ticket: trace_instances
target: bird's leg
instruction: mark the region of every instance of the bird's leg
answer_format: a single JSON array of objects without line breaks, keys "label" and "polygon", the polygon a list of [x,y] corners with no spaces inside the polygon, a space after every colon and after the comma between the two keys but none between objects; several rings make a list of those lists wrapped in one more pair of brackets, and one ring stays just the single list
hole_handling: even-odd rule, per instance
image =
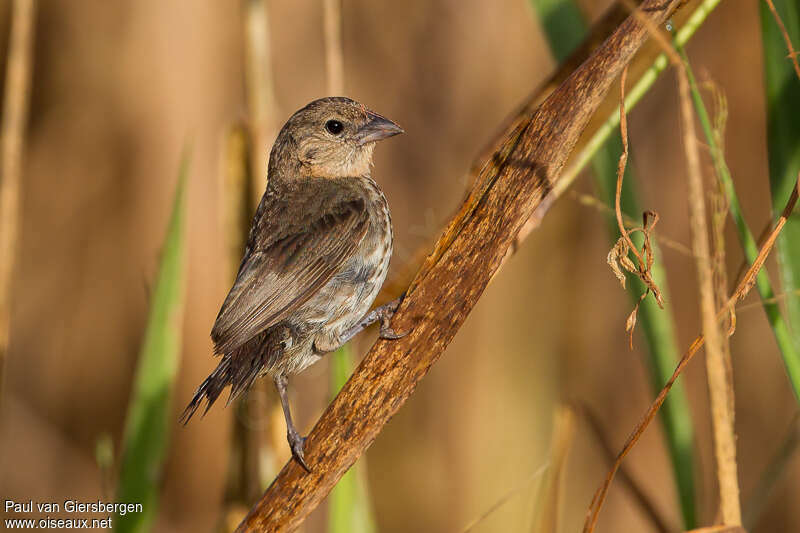
[{"label": "bird's leg", "polygon": [[344,332],[340,337],[341,344],[343,345],[363,330],[375,322],[380,320],[380,332],[379,336],[384,339],[395,340],[405,336],[410,332],[396,333],[390,326],[391,319],[397,309],[402,301],[402,297],[396,299],[373,310],[368,313],[356,324]]},{"label": "bird's leg", "polygon": [[305,462],[303,452],[304,443],[306,439],[300,436],[295,427],[292,420],[287,392],[288,377],[284,374],[278,374],[274,376],[274,382],[280,398],[285,418],[287,429],[287,439],[294,458],[308,473],[312,472]]}]

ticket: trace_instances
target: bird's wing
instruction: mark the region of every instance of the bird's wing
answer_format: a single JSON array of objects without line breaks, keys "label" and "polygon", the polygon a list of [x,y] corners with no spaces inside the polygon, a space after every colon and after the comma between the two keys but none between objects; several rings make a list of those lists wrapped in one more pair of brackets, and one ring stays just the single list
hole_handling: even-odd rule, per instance
[{"label": "bird's wing", "polygon": [[229,353],[261,332],[284,319],[304,303],[317,291],[325,285],[355,251],[366,233],[369,221],[364,198],[359,193],[337,185],[318,188],[315,194],[301,193],[296,190],[262,202],[250,236],[247,249],[236,280],[219,313],[211,333],[216,353]]}]

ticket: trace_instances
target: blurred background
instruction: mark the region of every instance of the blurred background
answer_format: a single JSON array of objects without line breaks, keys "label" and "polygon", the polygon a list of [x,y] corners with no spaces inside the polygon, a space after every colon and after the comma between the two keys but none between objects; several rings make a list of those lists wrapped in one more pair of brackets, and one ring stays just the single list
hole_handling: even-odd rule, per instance
[{"label": "blurred background", "polygon": [[[21,224],[0,435],[0,492],[5,500],[112,500],[115,492],[94,457],[98,439],[109,434],[119,457],[127,407],[183,148],[191,144],[187,205],[187,277],[182,350],[169,421],[171,434],[155,531],[217,531],[222,518],[233,409],[219,405],[184,428],[176,420],[197,386],[215,366],[209,332],[229,285],[220,198],[225,135],[247,117],[244,3],[201,0],[41,2],[37,6],[30,114],[23,164]],[[605,214],[565,195],[493,281],[445,354],[361,460],[378,531],[461,531],[507,495],[507,499],[472,531],[528,531],[534,512],[537,482],[531,476],[548,461],[555,408],[565,400],[591,406],[616,451],[653,398],[640,332],[630,351],[624,327],[632,304],[605,263],[610,244]],[[378,146],[373,174],[386,193],[395,223],[396,249],[389,278],[407,266],[417,249],[433,240],[463,197],[468,169],[503,121],[556,67],[539,20],[528,0],[379,2],[345,0],[341,12],[345,94],[403,125],[407,133]],[[687,48],[697,74],[718,83],[729,101],[726,152],[747,219],[757,234],[771,218],[761,40],[757,1],[727,0],[709,17]],[[740,485],[745,506],[798,409],[763,311],[757,305],[741,310],[732,346]],[[687,189],[674,74],[667,71],[628,118],[641,206],[660,213],[659,234],[689,247]],[[322,1],[268,0],[269,41],[275,101],[269,137],[256,147],[259,196],[263,190],[265,162],[275,131],[296,109],[327,93]],[[608,464],[591,430],[578,418],[562,482],[562,531],[577,531]],[[697,358],[683,376],[695,429],[698,523],[714,522],[717,503],[704,363]],[[660,423],[655,423],[625,463],[665,521],[678,528],[680,513]],[[694,260],[666,246],[663,251],[679,348],[687,347],[700,329]],[[793,458],[775,484],[752,531],[800,531],[800,459]],[[330,361],[324,360],[293,381],[291,394],[298,428],[308,432],[328,402]],[[653,527],[623,484],[614,483],[598,531],[651,531]],[[744,258],[728,223],[727,273],[734,280]],[[5,58],[10,17],[9,1],[0,9],[0,55]],[[324,503],[303,526],[307,532],[327,531]],[[610,2],[579,1],[587,20],[596,20]],[[287,452],[280,418],[276,431],[276,468]],[[355,340],[355,353],[360,359],[375,336],[372,332]],[[592,180],[580,178],[573,189],[595,196]]]}]

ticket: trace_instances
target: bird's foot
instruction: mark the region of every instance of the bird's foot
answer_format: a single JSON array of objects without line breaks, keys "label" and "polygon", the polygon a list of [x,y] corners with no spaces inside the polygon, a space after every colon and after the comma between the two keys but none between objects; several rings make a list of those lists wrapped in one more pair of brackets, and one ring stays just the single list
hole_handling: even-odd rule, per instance
[{"label": "bird's foot", "polygon": [[304,445],[306,438],[301,436],[295,431],[287,431],[287,439],[294,459],[310,474],[311,470],[306,463],[304,459]]},{"label": "bird's foot", "polygon": [[380,325],[380,330],[379,334],[380,338],[390,340],[396,340],[404,337],[410,333],[410,330],[399,333],[392,329],[390,325],[393,316],[402,301],[402,298],[398,298],[382,306],[378,310]]}]

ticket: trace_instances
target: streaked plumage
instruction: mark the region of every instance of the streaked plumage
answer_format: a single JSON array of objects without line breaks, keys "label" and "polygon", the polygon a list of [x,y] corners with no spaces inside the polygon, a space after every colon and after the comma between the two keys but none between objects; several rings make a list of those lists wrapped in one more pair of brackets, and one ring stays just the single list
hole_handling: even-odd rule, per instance
[{"label": "streaked plumage", "polygon": [[[293,115],[280,132],[270,155],[267,189],[257,209],[236,281],[224,302],[212,330],[215,352],[223,356],[218,366],[200,387],[182,417],[187,422],[205,397],[208,409],[226,386],[231,385],[231,398],[245,391],[259,375],[271,374],[282,396],[290,445],[296,458],[303,466],[302,441],[293,427],[285,394],[286,376],[301,371],[341,345],[371,321],[389,316],[386,312],[364,318],[385,279],[393,244],[391,220],[385,196],[370,176],[373,147],[377,140],[403,132],[397,125],[347,98],[327,98],[314,101]],[[394,335],[382,319],[382,333],[390,338]]]}]

